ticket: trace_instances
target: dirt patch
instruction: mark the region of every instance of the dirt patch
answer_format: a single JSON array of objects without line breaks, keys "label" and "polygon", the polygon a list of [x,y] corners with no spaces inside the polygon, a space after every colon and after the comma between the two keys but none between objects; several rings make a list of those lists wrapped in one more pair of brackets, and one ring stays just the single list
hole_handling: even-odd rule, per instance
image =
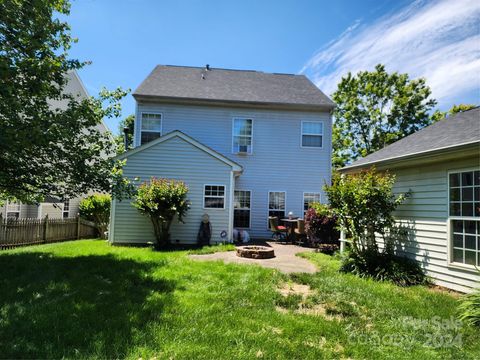
[{"label": "dirt patch", "polygon": [[278,291],[282,296],[286,297],[292,295],[300,295],[304,300],[309,296],[313,294],[314,292],[310,287],[309,285],[305,285],[296,283],[287,283],[278,290]]}]

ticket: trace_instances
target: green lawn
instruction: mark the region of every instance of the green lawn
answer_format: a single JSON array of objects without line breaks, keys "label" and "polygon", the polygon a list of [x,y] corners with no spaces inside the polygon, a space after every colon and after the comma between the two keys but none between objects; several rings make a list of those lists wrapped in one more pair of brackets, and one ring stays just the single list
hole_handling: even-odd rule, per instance
[{"label": "green lawn", "polygon": [[[338,262],[330,257],[320,254],[305,255],[321,268],[318,274],[285,276],[273,270],[253,266],[191,261],[185,251],[159,253],[148,249],[112,247],[100,240],[84,240],[0,252],[0,358],[86,358],[227,359],[231,358],[298,359],[344,358],[359,359],[469,359],[480,358],[480,336],[478,330],[466,327],[456,328],[439,326],[447,324],[441,321],[454,319],[457,299],[449,294],[420,287],[404,289],[385,283],[377,283],[337,272]],[[306,299],[294,294],[286,298],[276,290],[284,283],[310,285],[311,293]],[[298,310],[298,302],[303,303],[303,311]]]}]

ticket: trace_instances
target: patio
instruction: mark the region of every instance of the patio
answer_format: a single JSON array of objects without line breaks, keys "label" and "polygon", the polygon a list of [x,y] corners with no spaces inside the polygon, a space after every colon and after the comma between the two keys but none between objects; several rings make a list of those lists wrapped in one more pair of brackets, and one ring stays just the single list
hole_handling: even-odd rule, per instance
[{"label": "patio", "polygon": [[254,259],[241,257],[237,256],[236,251],[217,252],[217,253],[202,255],[189,255],[189,257],[195,260],[208,261],[221,260],[226,263],[248,264],[253,265],[259,265],[268,268],[273,268],[285,273],[308,273],[312,274],[318,271],[315,265],[309,261],[295,255],[301,252],[313,252],[316,250],[295,245],[286,245],[273,242],[265,242],[264,246],[273,247],[276,257],[268,259]]}]

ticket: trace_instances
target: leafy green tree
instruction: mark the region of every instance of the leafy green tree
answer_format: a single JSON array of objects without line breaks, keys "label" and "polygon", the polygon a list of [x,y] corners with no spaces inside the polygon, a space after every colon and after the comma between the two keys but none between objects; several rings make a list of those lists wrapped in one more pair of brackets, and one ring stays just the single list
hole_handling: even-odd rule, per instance
[{"label": "leafy green tree", "polygon": [[139,186],[133,204],[141,213],[149,217],[153,225],[155,237],[157,241],[155,245],[157,249],[163,248],[170,243],[170,237],[169,230],[175,215],[181,223],[189,207],[186,197],[189,188],[182,182],[173,180],[152,178],[149,182],[145,182]]},{"label": "leafy green tree", "polygon": [[109,222],[111,203],[111,195],[107,194],[93,194],[81,200],[79,207],[80,216],[86,219],[95,223],[98,231],[101,237],[103,237],[108,228]]},{"label": "leafy green tree", "polygon": [[[112,178],[124,185],[121,174],[121,166],[107,157],[115,154],[114,144],[109,134],[101,133],[96,127],[104,117],[118,117],[121,111],[119,100],[127,93],[121,89],[111,92],[102,90],[99,97],[82,100],[75,96],[64,92],[68,79],[67,73],[82,68],[86,63],[69,57],[69,50],[76,41],[71,35],[69,25],[58,17],[70,14],[70,3],[66,0],[36,0],[28,1],[2,0],[0,4],[0,198],[16,199],[24,202],[41,201],[44,196],[73,197],[91,190],[108,191],[116,188]],[[61,102],[66,108],[58,108]]]},{"label": "leafy green tree", "polygon": [[460,104],[458,105],[453,105],[448,111],[444,112],[437,110],[431,115],[432,122],[436,122],[445,118],[452,115],[462,112],[470,110],[477,107],[477,105],[471,104]]},{"label": "leafy green tree", "polygon": [[127,150],[133,148],[133,140],[134,130],[135,116],[132,114],[120,121],[118,128],[119,134],[115,138],[117,153],[118,154],[125,152],[125,141],[124,136],[126,127],[127,131]]},{"label": "leafy green tree", "polygon": [[343,77],[332,97],[338,106],[334,109],[333,142],[333,167],[340,168],[350,162],[374,152],[432,123],[428,113],[437,102],[433,99],[429,99],[431,92],[424,79],[409,79],[408,74],[390,73],[386,72],[384,65],[378,64],[372,72],[362,71],[354,75],[350,73]]}]

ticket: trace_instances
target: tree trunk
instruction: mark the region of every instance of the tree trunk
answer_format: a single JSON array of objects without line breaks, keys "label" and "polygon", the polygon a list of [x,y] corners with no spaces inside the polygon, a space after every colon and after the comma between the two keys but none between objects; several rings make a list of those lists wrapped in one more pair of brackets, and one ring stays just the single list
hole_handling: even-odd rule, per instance
[{"label": "tree trunk", "polygon": [[153,225],[156,239],[155,249],[162,249],[166,247],[166,246],[170,244],[170,236],[169,231],[171,223],[173,219],[173,217],[166,221],[163,221],[159,218],[155,217],[150,217]]}]

